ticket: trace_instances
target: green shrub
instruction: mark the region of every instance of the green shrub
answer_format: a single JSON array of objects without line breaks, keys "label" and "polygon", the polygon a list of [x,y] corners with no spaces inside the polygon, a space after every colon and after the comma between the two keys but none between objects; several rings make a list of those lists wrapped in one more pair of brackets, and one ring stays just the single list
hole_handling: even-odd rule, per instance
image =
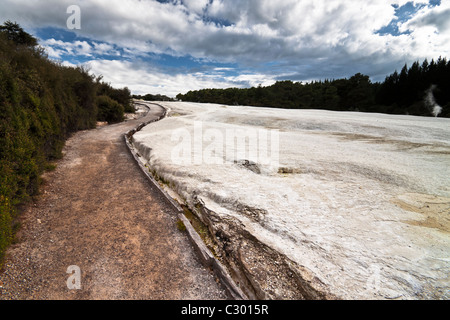
[{"label": "green shrub", "polygon": [[178,219],[176,225],[177,223],[177,228],[178,230],[184,232],[182,231],[186,231],[186,227],[182,220],[180,219]]},{"label": "green shrub", "polygon": [[15,212],[9,201],[9,199],[0,194],[0,265],[1,267],[5,252],[12,239],[12,229],[11,225],[12,223],[12,219],[11,214]]},{"label": "green shrub", "polygon": [[67,67],[48,59],[34,37],[26,33],[18,24],[9,21],[0,27],[0,235],[0,265],[6,249],[13,239],[13,227],[18,205],[25,202],[34,195],[38,194],[41,174],[53,166],[48,164],[54,159],[60,158],[65,141],[71,133],[80,130],[95,128],[97,120],[112,122],[118,122],[123,120],[124,107],[122,103],[131,104],[131,95],[128,89],[115,89],[96,78],[83,67]]},{"label": "green shrub", "polygon": [[97,98],[98,117],[96,118],[100,121],[106,121],[109,123],[114,123],[123,121],[124,117],[124,107],[116,101],[107,96],[103,95],[98,97]]}]

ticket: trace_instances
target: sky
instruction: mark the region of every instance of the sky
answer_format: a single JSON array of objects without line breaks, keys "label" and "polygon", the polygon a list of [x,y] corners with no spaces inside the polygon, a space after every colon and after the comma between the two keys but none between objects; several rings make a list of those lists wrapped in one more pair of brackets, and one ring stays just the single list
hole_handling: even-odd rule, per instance
[{"label": "sky", "polygon": [[[372,81],[383,81],[386,76],[416,61],[436,59],[440,56],[450,58],[450,0],[407,1],[403,0],[279,0],[232,0],[6,0],[0,0],[0,23],[9,20],[17,22],[28,32],[37,37],[41,46],[45,48],[50,58],[70,66],[84,65],[94,74],[115,87],[128,87],[133,94],[163,94],[174,97],[179,93],[206,88],[248,87],[262,85],[270,85],[279,80],[303,81],[348,78],[359,72],[370,76]],[[78,7],[80,11],[71,11],[73,5]]]}]

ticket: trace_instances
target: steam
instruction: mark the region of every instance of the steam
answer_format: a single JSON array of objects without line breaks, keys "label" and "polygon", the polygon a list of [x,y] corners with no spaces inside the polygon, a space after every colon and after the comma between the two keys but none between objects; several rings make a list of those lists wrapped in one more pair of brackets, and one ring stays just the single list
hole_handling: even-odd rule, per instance
[{"label": "steam", "polygon": [[436,117],[442,112],[442,107],[439,105],[437,103],[433,94],[434,89],[435,91],[436,85],[431,85],[431,86],[426,92],[425,101],[426,105],[430,108],[431,113]]}]

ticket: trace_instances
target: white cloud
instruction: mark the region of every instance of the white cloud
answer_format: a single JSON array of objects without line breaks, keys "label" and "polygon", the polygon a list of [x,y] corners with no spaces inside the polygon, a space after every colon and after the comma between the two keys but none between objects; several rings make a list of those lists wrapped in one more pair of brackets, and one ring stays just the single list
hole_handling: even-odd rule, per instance
[{"label": "white cloud", "polygon": [[[184,54],[190,54],[197,57],[211,57],[237,59],[264,59],[278,58],[283,51],[286,56],[298,54],[301,56],[304,48],[329,51],[338,46],[346,48],[351,52],[368,42],[375,42],[373,46],[363,46],[365,53],[370,54],[380,46],[373,32],[388,24],[394,17],[393,3],[401,4],[405,1],[376,0],[368,2],[358,0],[310,1],[287,0],[283,1],[261,0],[237,1],[224,1],[214,0],[210,5],[208,0],[160,3],[156,1],[118,0],[79,1],[82,15],[82,28],[80,34],[127,47],[136,47],[140,50],[157,50],[164,51],[168,49]],[[21,16],[27,11],[26,20],[34,25],[46,22],[63,27],[67,16],[64,9],[74,0],[55,1],[4,0],[7,14]],[[228,21],[233,25],[225,27],[202,20],[203,12],[206,17]],[[269,47],[268,43],[277,43],[282,51]]]},{"label": "white cloud", "polygon": [[450,1],[443,1],[439,7],[424,7],[412,18],[408,21],[399,25],[399,30],[402,32],[410,32],[408,39],[408,44],[409,49],[414,51],[415,55],[424,58],[428,57],[435,58],[439,56],[445,57],[450,51]]},{"label": "white cloud", "polygon": [[271,78],[264,74],[245,73],[238,76],[231,76],[225,77],[226,80],[232,83],[245,83],[249,85],[247,86],[255,87],[259,85],[266,86],[267,86],[271,85],[275,83],[275,79]]},{"label": "white cloud", "polygon": [[99,60],[93,60],[86,63],[92,73],[98,76],[102,75],[104,81],[108,82],[117,87],[123,87],[127,86],[134,94],[158,93],[174,97],[179,93],[185,93],[190,90],[195,90],[207,88],[217,88],[242,87],[250,85],[267,84],[272,84],[275,80],[270,80],[266,75],[249,73],[235,77],[223,77],[220,70],[213,69],[209,72],[200,72],[189,74],[169,74],[147,63],[141,61]]},{"label": "white cloud", "polygon": [[[238,63],[243,69],[254,68],[254,74],[266,74],[269,79],[278,75],[289,74],[305,79],[348,76],[359,71],[373,74],[393,71],[392,68],[414,60],[444,56],[450,52],[450,44],[448,11],[449,1],[443,1],[439,7],[425,6],[408,21],[399,23],[399,30],[406,33],[400,35],[378,34],[377,30],[396,20],[394,4],[400,6],[406,4],[408,0],[286,0],[282,1],[262,0],[237,0],[233,1],[217,0],[175,0],[166,2],[129,0],[93,0],[89,1],[57,0],[36,1],[22,0],[2,0],[0,19],[10,19],[31,27],[56,26],[66,29],[67,7],[73,4],[80,5],[82,14],[81,30],[76,31],[78,35],[91,39],[92,43],[48,44],[49,55],[60,58],[62,54],[78,54],[86,56],[113,52],[112,46],[122,47],[129,57],[140,56],[146,53],[166,53],[176,56],[186,56],[213,61]],[[279,68],[272,67],[268,70],[263,66],[276,61]],[[428,4],[428,1],[414,1],[415,4]]]},{"label": "white cloud", "polygon": [[51,46],[47,46],[43,48],[45,48],[47,53],[50,58],[54,59],[58,59],[58,60],[62,58],[63,51],[58,49],[56,49]]},{"label": "white cloud", "polygon": [[67,42],[60,40],[56,40],[52,38],[40,42],[40,45],[46,49],[50,57],[58,59],[62,58],[64,55],[69,56],[76,56],[91,57],[101,55],[110,55],[115,56],[120,55],[117,51],[113,45],[106,43],[92,42],[92,45],[86,41],[81,41]]},{"label": "white cloud", "polygon": [[91,46],[88,42],[84,41],[66,42],[60,40],[56,40],[52,38],[41,42],[40,45],[44,47],[47,51],[50,57],[55,58],[61,58],[62,55],[83,56],[92,56],[93,51]]},{"label": "white cloud", "polygon": [[106,43],[98,43],[94,42],[93,44],[94,48],[93,51],[97,54],[102,54],[100,55],[108,54],[112,54],[110,53],[114,51],[114,46]]},{"label": "white cloud", "polygon": [[202,14],[204,10],[208,7],[209,1],[210,0],[184,0],[183,2],[187,9],[196,13],[197,14]]}]

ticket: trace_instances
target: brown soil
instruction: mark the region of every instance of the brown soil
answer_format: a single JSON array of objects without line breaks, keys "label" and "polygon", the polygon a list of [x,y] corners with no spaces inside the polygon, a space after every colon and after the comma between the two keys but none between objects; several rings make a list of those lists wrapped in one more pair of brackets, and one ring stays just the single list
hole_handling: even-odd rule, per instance
[{"label": "brown soil", "polygon": [[411,193],[402,195],[396,199],[393,199],[392,202],[402,209],[421,214],[422,219],[416,220],[407,220],[402,222],[412,225],[438,229],[443,232],[450,233],[450,219],[449,215],[450,211],[450,198],[443,197],[439,197],[432,195]]},{"label": "brown soil", "polygon": [[[83,299],[144,299],[148,300],[203,299],[228,299],[225,291],[210,271],[202,266],[186,234],[177,229],[177,215],[154,187],[145,178],[129,153],[124,142],[123,134],[143,122],[161,115],[162,109],[153,106],[148,115],[143,118],[78,133],[67,141],[63,159],[58,162],[56,170],[45,174],[41,194],[36,201],[28,206],[21,215],[21,228],[17,235],[17,243],[10,247],[4,267],[0,275],[0,299]],[[67,282],[69,276],[66,269],[74,264],[81,269],[81,289],[68,289]]]}]

